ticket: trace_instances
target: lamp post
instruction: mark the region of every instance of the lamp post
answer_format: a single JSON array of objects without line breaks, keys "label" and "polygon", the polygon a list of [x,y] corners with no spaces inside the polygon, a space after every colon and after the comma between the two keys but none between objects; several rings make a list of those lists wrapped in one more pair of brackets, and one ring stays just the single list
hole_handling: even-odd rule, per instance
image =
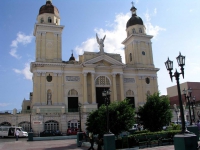
[{"label": "lamp post", "polygon": [[[184,88],[183,92],[185,96],[185,98],[188,102],[189,110],[190,121],[190,125],[192,125],[192,119],[191,114],[190,103],[192,102],[190,102],[192,90],[191,88],[188,88],[188,90],[184,90],[186,89]],[[188,93],[190,95],[187,95],[187,91]]]},{"label": "lamp post", "polygon": [[110,133],[109,130],[109,114],[108,107],[110,100],[110,96],[111,92],[108,88],[107,92],[105,89],[102,93],[103,98],[104,97],[106,108],[106,110],[107,114],[106,112],[107,118],[107,133],[109,134]]},{"label": "lamp post", "polygon": [[179,110],[176,105],[177,104],[174,104],[174,108],[177,118],[177,125],[178,123],[178,114]]},{"label": "lamp post", "polygon": [[79,113],[79,122],[80,120],[79,132],[82,132],[81,123],[81,108],[82,104],[80,103],[78,103]]},{"label": "lamp post", "polygon": [[166,68],[169,72],[169,73],[171,80],[171,82],[172,80],[173,82],[172,77],[176,77],[175,78],[177,82],[177,88],[179,99],[180,112],[181,116],[182,128],[181,133],[183,133],[183,134],[187,132],[185,124],[184,114],[182,101],[181,96],[180,86],[179,81],[179,77],[182,73],[183,79],[184,77],[184,70],[183,66],[185,65],[185,56],[182,56],[180,52],[179,54],[180,55],[176,58],[179,66],[181,67],[181,73],[177,72],[177,69],[174,73],[174,75],[172,75],[173,65],[173,61],[170,61],[168,57],[168,60],[165,62]]},{"label": "lamp post", "polygon": [[196,99],[194,95],[193,97],[193,101],[191,101],[193,113],[193,120],[195,123],[195,115],[194,111],[195,103]]}]

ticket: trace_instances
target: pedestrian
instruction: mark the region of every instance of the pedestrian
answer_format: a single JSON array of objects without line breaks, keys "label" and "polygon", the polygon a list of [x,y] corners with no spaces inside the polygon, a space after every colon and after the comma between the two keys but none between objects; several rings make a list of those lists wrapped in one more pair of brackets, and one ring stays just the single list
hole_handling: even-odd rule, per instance
[{"label": "pedestrian", "polygon": [[103,136],[99,134],[98,137],[98,145],[97,150],[102,150],[103,141],[102,137]]},{"label": "pedestrian", "polygon": [[141,130],[141,125],[139,123],[137,127],[140,132]]},{"label": "pedestrian", "polygon": [[198,119],[197,124],[197,126],[200,133],[200,121]]},{"label": "pedestrian", "polygon": [[89,149],[87,150],[94,150],[93,146],[94,144],[94,140],[93,133],[91,131],[89,134],[90,143],[91,145]]},{"label": "pedestrian", "polygon": [[16,141],[18,141],[19,133],[20,133],[18,129],[15,130]]}]

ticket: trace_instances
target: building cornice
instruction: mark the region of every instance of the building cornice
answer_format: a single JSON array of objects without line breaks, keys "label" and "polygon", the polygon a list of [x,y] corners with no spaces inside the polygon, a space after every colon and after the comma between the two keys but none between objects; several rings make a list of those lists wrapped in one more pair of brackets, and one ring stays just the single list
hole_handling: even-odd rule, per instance
[{"label": "building cornice", "polygon": [[150,35],[140,34],[131,34],[130,36],[125,39],[122,43],[123,44],[124,44],[133,37],[135,36],[140,37],[144,37],[150,39],[154,37]]},{"label": "building cornice", "polygon": [[[63,30],[64,26],[63,25],[59,25],[45,24],[35,23],[33,35],[36,36],[36,28],[40,26],[44,27],[48,27],[59,28]],[[53,32],[52,30],[51,32]],[[44,31],[45,31],[45,30],[44,29]],[[56,32],[57,32],[57,31],[56,30]]]}]

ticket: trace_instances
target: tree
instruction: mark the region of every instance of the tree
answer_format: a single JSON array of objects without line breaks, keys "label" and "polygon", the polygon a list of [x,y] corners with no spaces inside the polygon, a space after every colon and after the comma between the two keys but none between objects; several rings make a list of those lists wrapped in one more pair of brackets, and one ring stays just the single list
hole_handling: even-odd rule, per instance
[{"label": "tree", "polygon": [[[128,131],[133,125],[135,121],[134,118],[135,115],[134,110],[127,100],[126,99],[123,101],[119,102],[115,102],[111,103],[108,107],[109,113],[109,128],[112,133],[116,135],[118,135],[123,131]],[[105,134],[106,132],[107,123],[106,120],[106,106],[104,105],[102,105],[99,109],[90,113],[87,118],[86,123],[87,128],[86,128],[89,132],[93,132],[95,134]]]},{"label": "tree", "polygon": [[170,122],[172,117],[172,113],[170,109],[170,107],[169,98],[166,96],[160,96],[160,94],[158,93],[154,93],[154,94],[147,97],[147,102],[143,105],[145,106],[139,107],[138,114],[140,116],[140,120],[144,126],[144,128],[149,130],[153,132],[154,131],[159,131],[163,129],[161,128]]}]

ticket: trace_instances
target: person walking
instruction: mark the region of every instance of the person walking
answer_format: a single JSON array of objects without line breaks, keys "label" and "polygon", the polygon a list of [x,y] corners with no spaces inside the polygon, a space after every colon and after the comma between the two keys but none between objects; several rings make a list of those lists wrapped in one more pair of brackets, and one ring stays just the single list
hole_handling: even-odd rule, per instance
[{"label": "person walking", "polygon": [[94,140],[93,133],[91,131],[89,134],[90,143],[91,145],[89,149],[87,150],[94,150],[93,146],[94,144]]},{"label": "person walking", "polygon": [[20,133],[18,129],[15,130],[16,141],[18,141],[19,133]]},{"label": "person walking", "polygon": [[103,136],[99,134],[98,137],[98,145],[97,150],[102,150],[103,141],[102,137]]}]

